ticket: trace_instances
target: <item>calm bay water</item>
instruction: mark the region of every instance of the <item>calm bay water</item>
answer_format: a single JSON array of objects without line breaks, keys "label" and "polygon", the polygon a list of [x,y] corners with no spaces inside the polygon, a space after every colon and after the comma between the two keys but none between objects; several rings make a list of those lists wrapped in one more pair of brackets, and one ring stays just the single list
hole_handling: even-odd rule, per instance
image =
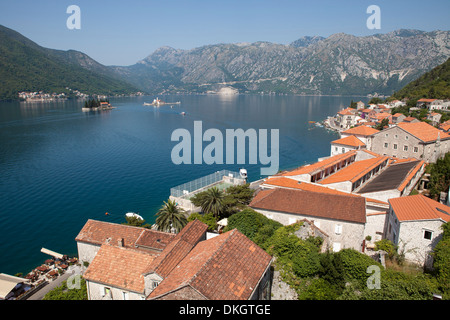
[{"label": "calm bay water", "polygon": [[307,121],[321,121],[354,101],[365,100],[358,97],[320,97],[241,95],[237,96],[188,95],[162,97],[167,101],[181,101],[181,105],[156,107],[143,106],[143,102],[151,102],[154,97],[135,97],[109,100],[118,109],[97,113],[81,113],[82,102],[38,103],[0,102],[0,272],[11,274],[19,272],[27,273],[49,257],[39,252],[42,247],[73,256],[77,253],[74,239],[88,218],[122,224],[126,211],[138,212],[147,222],[154,223],[154,215],[170,195],[170,188],[223,169],[238,171],[241,166],[248,170],[250,182],[260,179],[260,165],[174,165],[171,160],[171,150],[177,143],[171,141],[171,133],[178,128],[187,128],[193,136],[193,122],[201,119],[204,131],[209,128],[217,128],[225,135],[225,129],[279,129],[280,169],[289,169],[311,162],[329,154],[330,144],[339,135],[311,125]]}]

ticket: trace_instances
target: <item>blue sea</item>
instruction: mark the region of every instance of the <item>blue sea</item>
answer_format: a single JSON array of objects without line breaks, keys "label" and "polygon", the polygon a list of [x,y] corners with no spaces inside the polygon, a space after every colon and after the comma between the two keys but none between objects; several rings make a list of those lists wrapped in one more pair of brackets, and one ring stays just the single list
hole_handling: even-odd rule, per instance
[{"label": "blue sea", "polygon": [[126,212],[137,212],[149,223],[153,223],[155,214],[170,194],[170,188],[223,169],[237,171],[243,167],[247,169],[250,181],[261,179],[260,168],[266,166],[259,163],[255,165],[229,164],[218,165],[194,164],[173,165],[171,158],[172,149],[178,142],[171,141],[172,131],[183,127],[193,134],[194,121],[202,121],[203,130],[214,128],[221,130],[225,136],[225,129],[273,129],[279,129],[279,169],[294,168],[330,154],[330,141],[338,138],[338,134],[309,123],[309,121],[321,121],[350,104],[351,100],[367,102],[367,98],[355,97],[245,95],[228,96],[207,95],[178,95],[159,97],[168,102],[182,101],[180,105],[155,107],[142,105],[156,97],[134,97],[109,99],[115,110],[100,112],[81,112],[83,101],[33,103],[13,102],[0,102],[0,273],[14,274],[20,272],[26,274],[49,257],[39,251],[42,247],[67,255],[77,255],[75,237],[89,218],[122,224]]}]

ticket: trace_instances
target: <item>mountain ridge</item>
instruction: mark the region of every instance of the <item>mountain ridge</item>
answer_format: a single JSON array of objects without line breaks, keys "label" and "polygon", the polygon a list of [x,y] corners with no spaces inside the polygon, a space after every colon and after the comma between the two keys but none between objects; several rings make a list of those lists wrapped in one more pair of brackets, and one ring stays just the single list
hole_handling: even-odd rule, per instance
[{"label": "mountain ridge", "polygon": [[445,61],[450,55],[450,32],[437,30],[432,32],[410,29],[400,29],[384,34],[377,34],[360,37],[343,33],[337,33],[327,37],[303,37],[287,45],[262,41],[250,43],[207,45],[187,50],[168,47],[161,47],[134,65],[126,67],[117,67],[116,71],[129,74],[127,80],[142,89],[165,93],[216,90],[222,86],[230,83],[241,92],[271,92],[301,94],[361,94],[378,93],[391,94],[419,76]]},{"label": "mountain ridge", "polygon": [[48,93],[69,93],[68,88],[89,94],[103,94],[107,95],[126,94],[139,91],[136,87],[117,78],[117,76],[111,69],[100,64],[82,52],[71,50],[65,51],[46,48],[39,45],[15,31],[0,25],[0,100],[18,99],[18,91],[44,91]]},{"label": "mountain ridge", "polygon": [[[400,29],[388,33],[359,36],[336,32],[328,37],[314,36],[304,36],[287,45],[263,41],[248,43],[222,43],[206,45],[190,49],[178,49],[167,46],[160,47],[143,59],[130,66],[105,66],[80,51],[72,50],[65,51],[44,48],[13,30],[0,25],[0,83],[2,87],[0,97],[10,96],[19,90],[36,90],[39,86],[29,79],[28,68],[46,89],[69,87],[75,89],[98,90],[109,94],[141,91],[151,94],[178,93],[202,93],[220,90],[223,86],[233,87],[241,93],[267,93],[341,95],[363,95],[374,93],[390,95],[433,68],[450,58],[450,31],[437,30],[429,32],[411,29]],[[32,59],[23,59],[28,53]],[[54,75],[62,72],[64,77]],[[40,72],[48,76],[42,78]]]}]

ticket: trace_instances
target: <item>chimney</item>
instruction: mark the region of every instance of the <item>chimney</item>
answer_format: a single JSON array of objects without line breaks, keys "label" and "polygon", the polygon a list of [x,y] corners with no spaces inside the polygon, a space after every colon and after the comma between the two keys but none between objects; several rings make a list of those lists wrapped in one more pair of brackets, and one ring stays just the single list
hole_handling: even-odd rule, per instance
[{"label": "chimney", "polygon": [[118,246],[120,247],[124,247],[124,238],[119,238],[118,241]]}]

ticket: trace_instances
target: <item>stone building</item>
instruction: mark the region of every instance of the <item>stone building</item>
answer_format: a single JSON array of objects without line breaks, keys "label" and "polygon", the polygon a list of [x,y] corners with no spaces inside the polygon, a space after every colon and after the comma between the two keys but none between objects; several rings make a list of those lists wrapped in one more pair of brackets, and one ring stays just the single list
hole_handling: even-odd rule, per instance
[{"label": "stone building", "polygon": [[264,215],[270,219],[276,220],[284,225],[289,225],[305,219],[311,222],[324,233],[328,236],[327,241],[327,248],[336,252],[345,248],[352,248],[361,252],[363,243],[365,229],[366,217],[365,198],[348,195],[315,192],[303,190],[297,190],[282,188],[276,188],[261,191],[254,198],[249,206],[256,211]]},{"label": "stone building", "polygon": [[386,238],[392,241],[398,248],[398,252],[404,252],[406,260],[431,268],[433,260],[430,254],[436,245],[442,237],[441,225],[450,221],[450,209],[449,207],[422,195],[406,196],[389,200],[390,207],[387,222]]},{"label": "stone building", "polygon": [[86,280],[89,300],[137,300],[154,299],[173,300],[180,299],[191,300],[227,300],[270,299],[270,288],[272,273],[270,267],[273,258],[236,229],[230,231],[206,240],[207,225],[197,220],[190,222],[177,235],[148,229],[91,220],[89,219],[76,238],[80,260],[90,264],[83,276]]},{"label": "stone building", "polygon": [[372,136],[371,151],[380,154],[402,159],[409,158],[414,158],[428,162],[434,163],[442,155],[450,151],[450,135],[441,131],[434,127],[424,122],[418,122],[416,123],[400,123],[393,127],[384,130],[377,133]]}]

